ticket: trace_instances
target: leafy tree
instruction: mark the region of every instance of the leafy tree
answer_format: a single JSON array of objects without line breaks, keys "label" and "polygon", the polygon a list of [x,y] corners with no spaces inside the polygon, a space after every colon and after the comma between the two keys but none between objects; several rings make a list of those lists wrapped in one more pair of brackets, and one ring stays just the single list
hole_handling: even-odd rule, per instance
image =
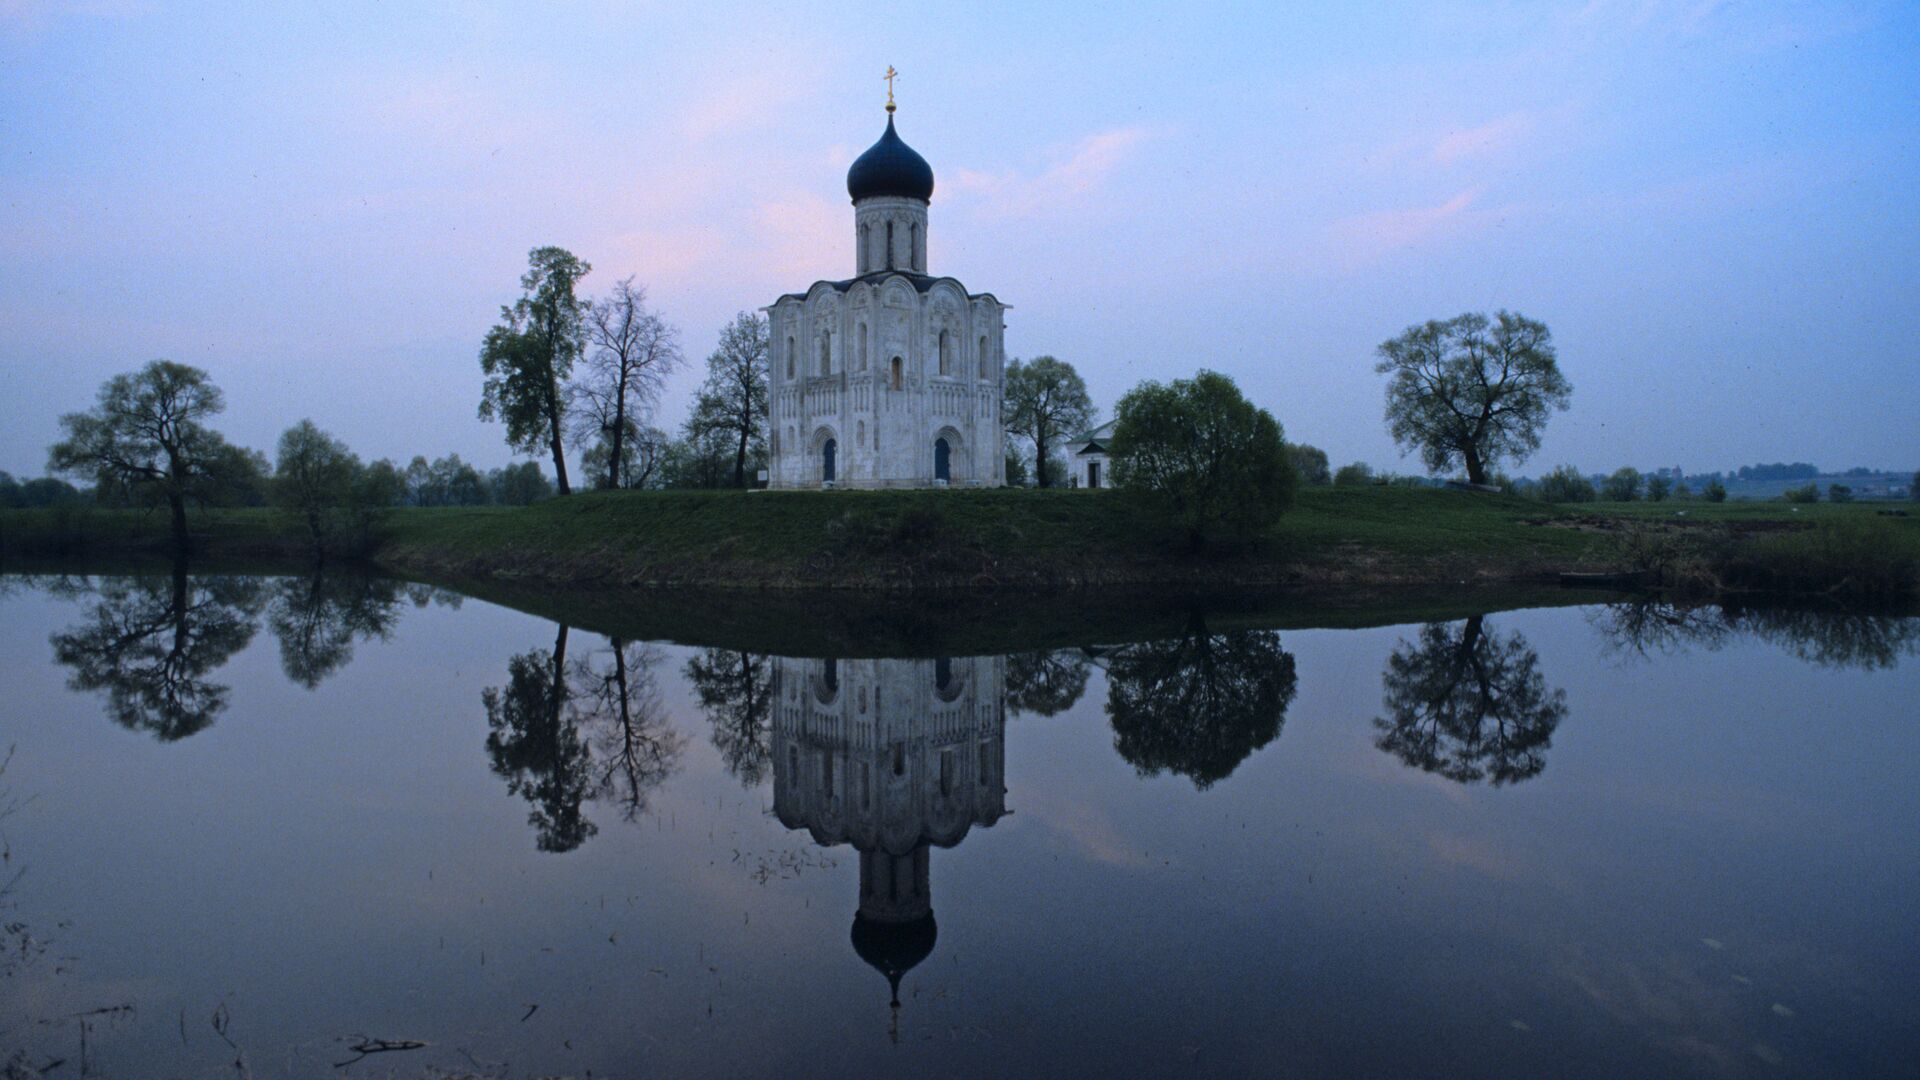
[{"label": "leafy tree", "polygon": [[149,732],[162,742],[178,741],[208,727],[226,707],[230,689],[209,677],[250,642],[255,632],[261,589],[259,578],[188,575],[184,560],[176,560],[171,575],[103,579],[84,622],[51,637],[56,662],[72,670],[68,686],[77,691],[106,691],[110,718],[130,730]]},{"label": "leafy tree", "polygon": [[[1049,463],[1058,443],[1063,439],[1090,426],[1096,414],[1082,379],[1070,364],[1049,356],[1039,356],[1030,361],[1013,360],[1006,366],[1003,408],[1007,431],[1028,439],[1033,443],[1036,463]],[[1043,464],[1039,470],[1039,487],[1053,486],[1053,478]]]},{"label": "leafy tree", "polygon": [[1704,498],[1711,503],[1723,503],[1727,497],[1727,491],[1723,483],[1717,478],[1708,482],[1703,491]]},{"label": "leafy tree", "polygon": [[1920,501],[1920,471],[1916,471],[1909,483],[1909,497],[1910,501]]},{"label": "leafy tree", "polygon": [[666,377],[682,363],[678,330],[646,307],[645,291],[630,277],[618,281],[607,298],[589,303],[583,327],[586,335],[586,369],[569,387],[575,406],[575,435],[580,445],[606,445],[608,449],[598,487],[622,488],[627,457],[626,440],[650,414]]},{"label": "leafy tree", "polygon": [[355,485],[363,466],[342,442],[325,433],[309,420],[303,420],[280,435],[272,501],[305,525],[316,558],[324,555],[343,511],[356,496]]},{"label": "leafy tree", "polygon": [[1810,504],[1819,502],[1820,493],[1817,483],[1810,482],[1803,486],[1786,490],[1783,495],[1784,500],[1790,503],[1805,504]]},{"label": "leafy tree", "polygon": [[1672,495],[1676,500],[1686,500],[1692,498],[1693,492],[1684,477],[1673,484]]},{"label": "leafy tree", "polygon": [[1369,465],[1364,462],[1354,462],[1339,468],[1333,475],[1332,482],[1335,486],[1362,486],[1372,484],[1373,474]]},{"label": "leafy tree", "polygon": [[1025,486],[1031,478],[1031,473],[1028,467],[1025,453],[1010,434],[1006,439],[1004,449],[1004,483],[1009,486]]},{"label": "leafy tree", "polygon": [[584,344],[583,321],[584,305],[575,295],[576,284],[591,268],[564,249],[546,246],[529,252],[529,270],[522,278],[523,298],[502,309],[502,321],[488,332],[479,356],[485,379],[479,413],[481,420],[502,420],[510,447],[533,455],[545,448],[553,457],[559,494],[569,494],[563,439],[566,429],[566,394],[564,388]]},{"label": "leafy tree", "polygon": [[1084,694],[1090,671],[1086,656],[1077,650],[1039,650],[1006,656],[1005,701],[1008,709],[1015,713],[1049,717],[1071,708]]},{"label": "leafy tree", "polygon": [[1643,477],[1637,470],[1631,467],[1622,467],[1608,477],[1603,487],[1603,494],[1608,501],[1623,502],[1637,500]]},{"label": "leafy tree", "polygon": [[1656,502],[1664,501],[1673,490],[1673,481],[1663,473],[1649,474],[1645,479],[1646,494],[1649,501]]},{"label": "leafy tree", "polygon": [[737,650],[706,649],[689,660],[684,671],[712,728],[711,740],[727,769],[745,788],[757,787],[766,776],[771,762],[771,727],[773,704],[772,671],[768,656]]},{"label": "leafy tree", "polygon": [[1503,310],[1492,319],[1476,312],[1414,326],[1380,346],[1376,372],[1390,375],[1385,416],[1390,430],[1402,450],[1417,450],[1434,475],[1463,464],[1472,483],[1486,483],[1488,467],[1505,458],[1519,463],[1538,448],[1550,410],[1568,408],[1572,387],[1560,372],[1546,325]]},{"label": "leafy tree", "polygon": [[1289,461],[1300,483],[1310,486],[1324,486],[1333,483],[1328,456],[1322,449],[1306,444],[1287,444]]},{"label": "leafy tree", "polygon": [[1195,616],[1181,638],[1119,647],[1108,658],[1108,712],[1115,734],[1115,749],[1144,777],[1167,771],[1187,776],[1201,791],[1230,776],[1244,759],[1276,738],[1296,691],[1295,659],[1281,647],[1278,632],[1247,630],[1213,633]]},{"label": "leafy tree", "polygon": [[735,458],[733,441],[724,430],[709,430],[699,436],[689,435],[668,444],[662,457],[661,470],[662,487],[680,489],[710,489],[728,486],[734,474]]},{"label": "leafy tree", "polygon": [[405,472],[408,501],[416,506],[431,507],[485,505],[489,499],[488,485],[485,477],[455,453],[430,462],[423,456],[415,456]]},{"label": "leafy tree", "polygon": [[[625,459],[620,469],[623,486],[629,489],[652,489],[662,487],[661,469],[668,447],[673,440],[659,428],[632,425],[620,448]],[[603,441],[586,451],[582,458],[582,468],[596,486],[603,486],[610,467],[611,445]]]},{"label": "leafy tree", "polygon": [[188,543],[186,508],[188,500],[202,498],[233,457],[222,435],[205,426],[205,421],[224,410],[224,397],[200,368],[157,359],[136,372],[112,377],[100,389],[93,410],[65,415],[59,420],[66,436],[49,450],[49,471],[88,476],[103,488],[150,494],[165,501],[170,509],[172,537],[176,551],[184,551]]},{"label": "leafy tree", "polygon": [[1565,690],[1548,688],[1538,668],[1538,655],[1518,632],[1502,639],[1479,615],[1458,624],[1428,623],[1421,629],[1417,643],[1402,640],[1389,658],[1383,677],[1387,718],[1376,718],[1377,746],[1412,766],[1463,784],[1488,779],[1495,787],[1528,779],[1542,771],[1551,736],[1566,714]]},{"label": "leafy tree", "polygon": [[1597,493],[1594,484],[1576,468],[1570,465],[1563,465],[1555,469],[1540,480],[1536,486],[1537,496],[1543,501],[1551,503],[1575,503],[1596,501]]},{"label": "leafy tree", "polygon": [[86,501],[87,495],[74,485],[56,478],[44,477],[20,482],[4,471],[0,471],[0,508],[35,508],[77,505]]},{"label": "leafy tree", "polygon": [[582,808],[594,784],[590,772],[591,750],[567,707],[570,699],[566,656],[569,628],[561,624],[552,650],[537,649],[511,657],[505,686],[484,689],[482,697],[489,728],[486,746],[492,770],[508,781],[508,791],[530,803],[528,822],[535,830],[537,847],[544,852],[573,851],[598,831]]},{"label": "leafy tree", "polygon": [[747,487],[750,466],[755,474],[767,455],[769,329],[765,315],[742,311],[722,331],[718,347],[707,359],[708,375],[696,397],[686,429],[689,440],[700,441],[722,434],[733,440],[733,487]]},{"label": "leafy tree", "polygon": [[266,625],[278,641],[283,672],[289,679],[310,691],[352,660],[354,642],[388,638],[397,620],[401,585],[391,580],[356,574],[317,573],[305,578],[282,578],[277,583],[265,617]]},{"label": "leafy tree", "polygon": [[1190,544],[1198,549],[1213,537],[1250,541],[1271,525],[1292,502],[1296,476],[1288,462],[1282,429],[1270,414],[1247,401],[1229,377],[1203,369],[1191,380],[1176,380],[1167,386],[1149,380],[1126,394],[1117,407],[1118,420],[1110,447],[1118,485],[1150,494],[1184,530]]},{"label": "leafy tree", "polygon": [[1828,501],[1832,503],[1845,503],[1853,501],[1854,495],[1851,487],[1847,485],[1835,484],[1830,484],[1827,491]]},{"label": "leafy tree", "polygon": [[554,496],[554,486],[544,475],[536,462],[526,461],[490,471],[486,481],[489,500],[494,504],[504,506],[527,506]]}]

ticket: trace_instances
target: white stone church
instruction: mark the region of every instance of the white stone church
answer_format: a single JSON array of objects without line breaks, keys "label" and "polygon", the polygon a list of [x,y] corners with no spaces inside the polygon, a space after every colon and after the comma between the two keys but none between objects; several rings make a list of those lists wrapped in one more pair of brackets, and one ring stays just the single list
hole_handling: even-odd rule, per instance
[{"label": "white stone church", "polygon": [[1004,482],[1002,399],[1005,306],[990,293],[972,294],[955,278],[928,275],[928,209],[935,182],[931,168],[895,131],[890,99],[886,132],[848,169],[847,186],[854,210],[856,275],[846,280],[815,282],[806,292],[784,295],[768,308],[770,337],[769,485],[774,489],[999,486]]}]

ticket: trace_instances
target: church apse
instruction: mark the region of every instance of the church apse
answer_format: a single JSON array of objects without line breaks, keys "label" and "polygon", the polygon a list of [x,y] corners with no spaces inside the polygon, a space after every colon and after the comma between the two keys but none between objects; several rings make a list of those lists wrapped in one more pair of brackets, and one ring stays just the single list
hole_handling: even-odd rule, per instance
[{"label": "church apse", "polygon": [[974,826],[990,826],[1005,814],[1004,759],[1004,657],[948,659],[774,659],[772,673],[774,809],[783,826],[806,830],[820,846],[851,845],[859,855],[859,904],[850,935],[856,952],[889,979],[896,1008],[901,977],[932,952],[937,935],[930,885],[930,849],[958,845]]}]

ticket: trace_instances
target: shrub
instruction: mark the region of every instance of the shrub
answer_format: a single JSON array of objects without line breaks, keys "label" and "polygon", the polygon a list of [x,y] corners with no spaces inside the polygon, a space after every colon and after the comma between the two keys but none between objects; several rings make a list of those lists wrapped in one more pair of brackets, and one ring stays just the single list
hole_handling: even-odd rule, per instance
[{"label": "shrub", "polygon": [[1312,486],[1324,486],[1333,483],[1327,454],[1319,448],[1306,444],[1288,444],[1287,449],[1289,460],[1301,484]]},{"label": "shrub", "polygon": [[1802,487],[1788,489],[1783,494],[1784,500],[1790,503],[1805,504],[1818,503],[1820,495],[1819,489],[1816,483],[1810,482]]},{"label": "shrub", "polygon": [[1853,501],[1853,492],[1851,486],[1838,484],[1830,484],[1827,494],[1828,501],[1834,503],[1845,503]]},{"label": "shrub", "polygon": [[1148,380],[1127,393],[1118,403],[1111,450],[1115,475],[1120,486],[1148,493],[1197,550],[1216,540],[1249,541],[1260,535],[1291,504],[1296,480],[1277,420],[1247,400],[1229,377],[1204,369],[1191,380],[1176,380],[1167,386]]},{"label": "shrub", "polygon": [[1664,501],[1672,490],[1673,486],[1671,479],[1663,474],[1654,474],[1646,478],[1646,492],[1648,500],[1654,502]]},{"label": "shrub", "polygon": [[1562,465],[1546,475],[1535,486],[1535,495],[1543,501],[1551,503],[1578,503],[1595,501],[1597,493],[1591,481],[1571,465]]},{"label": "shrub", "polygon": [[1920,533],[1874,517],[1848,515],[1809,527],[1749,541],[1733,550],[1720,570],[1721,579],[1731,587],[1778,593],[1818,593],[1849,600],[1886,600],[1912,596],[1920,582]]},{"label": "shrub", "polygon": [[1642,475],[1633,467],[1622,467],[1609,476],[1604,483],[1604,496],[1609,501],[1621,502],[1634,501],[1638,497],[1642,482]]},{"label": "shrub", "polygon": [[1711,503],[1723,503],[1727,497],[1727,492],[1723,483],[1719,479],[1710,480],[1703,490],[1703,494],[1706,500]]},{"label": "shrub", "polygon": [[1339,468],[1333,475],[1332,482],[1335,486],[1363,486],[1372,483],[1373,475],[1370,466],[1363,462],[1355,462]]}]

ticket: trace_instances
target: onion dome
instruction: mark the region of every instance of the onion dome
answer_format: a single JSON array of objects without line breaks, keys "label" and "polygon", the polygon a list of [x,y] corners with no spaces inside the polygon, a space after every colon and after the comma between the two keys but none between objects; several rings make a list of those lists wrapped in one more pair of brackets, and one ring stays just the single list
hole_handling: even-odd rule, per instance
[{"label": "onion dome", "polygon": [[892,991],[892,1006],[899,1007],[898,990],[902,977],[932,953],[937,937],[937,928],[931,912],[907,923],[891,923],[857,915],[851,931],[852,944],[858,956],[887,978]]},{"label": "onion dome", "polygon": [[878,141],[855,160],[847,173],[847,190],[853,202],[875,197],[906,197],[929,203],[934,187],[934,178],[930,165],[897,135],[890,109],[886,131]]}]

